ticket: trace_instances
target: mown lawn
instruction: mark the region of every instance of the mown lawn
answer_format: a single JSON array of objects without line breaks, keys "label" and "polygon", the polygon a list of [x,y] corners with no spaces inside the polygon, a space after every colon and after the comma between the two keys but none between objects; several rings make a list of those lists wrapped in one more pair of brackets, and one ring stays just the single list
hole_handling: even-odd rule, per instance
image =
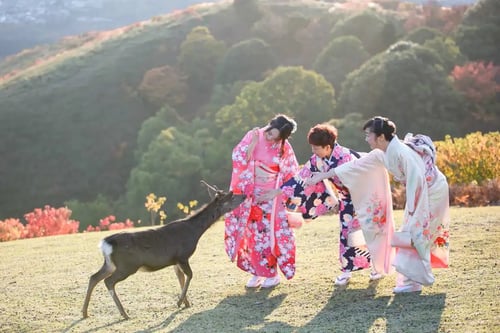
[{"label": "mown lawn", "polygon": [[[179,292],[178,282],[171,267],[152,273],[139,272],[118,284],[116,289],[131,319],[123,321],[103,283],[96,287],[89,308],[89,318],[81,319],[81,310],[89,277],[98,270],[102,263],[102,257],[97,248],[99,240],[111,232],[76,234],[0,243],[0,332],[285,332],[500,332],[500,276],[498,272],[500,249],[500,207],[453,208],[451,231],[451,268],[435,270],[436,283],[419,294],[392,295],[396,275],[389,276],[377,283],[368,284],[368,272],[356,273],[347,288],[334,288],[333,281],[339,269],[337,261],[338,247],[338,221],[336,216],[323,217],[297,230],[297,274],[292,280],[284,281],[277,287],[271,290],[248,291],[243,287],[249,277],[228,261],[223,248],[223,222],[218,222],[204,234],[191,260],[194,276],[188,294],[193,307],[179,310],[176,303]],[[399,222],[402,212],[398,211],[396,217]]]}]

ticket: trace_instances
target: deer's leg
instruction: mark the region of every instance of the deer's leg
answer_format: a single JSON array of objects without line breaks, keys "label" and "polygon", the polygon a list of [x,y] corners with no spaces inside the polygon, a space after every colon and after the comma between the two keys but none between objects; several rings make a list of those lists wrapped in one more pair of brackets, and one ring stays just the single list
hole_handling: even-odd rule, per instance
[{"label": "deer's leg", "polygon": [[98,272],[97,272],[90,277],[87,291],[82,311],[83,317],[83,318],[87,318],[88,316],[88,308],[91,296],[92,293],[95,287],[99,282],[112,274],[115,268],[113,266],[109,265],[105,261],[103,265]]},{"label": "deer's leg", "polygon": [[183,302],[186,307],[190,307],[190,304],[187,298],[187,292],[190,282],[192,278],[192,271],[188,262],[184,262],[186,263],[179,263],[175,266],[177,267],[176,272],[177,274],[177,269],[180,269],[185,276],[186,276],[186,280],[183,286],[181,285],[182,290],[181,294],[177,303],[177,304],[179,308]]},{"label": "deer's leg", "polygon": [[181,291],[184,287],[185,281],[185,276],[181,269],[178,265],[175,265],[174,268],[174,270],[178,279],[180,285]]},{"label": "deer's leg", "polygon": [[106,278],[104,282],[109,292],[113,299],[121,314],[125,319],[129,319],[129,317],[125,311],[117,294],[116,295],[115,287],[116,283],[117,283],[125,279],[129,276],[135,272],[131,272],[115,270],[112,275]]}]

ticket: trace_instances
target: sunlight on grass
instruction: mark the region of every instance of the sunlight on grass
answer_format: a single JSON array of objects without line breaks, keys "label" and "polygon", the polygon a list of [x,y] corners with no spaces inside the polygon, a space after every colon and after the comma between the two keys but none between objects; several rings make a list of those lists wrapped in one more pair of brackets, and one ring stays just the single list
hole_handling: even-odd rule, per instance
[{"label": "sunlight on grass", "polygon": [[[368,283],[368,272],[356,272],[347,288],[334,288],[333,281],[338,272],[338,221],[336,216],[329,216],[318,219],[297,230],[297,272],[295,277],[270,290],[248,290],[244,288],[248,275],[229,262],[223,248],[223,222],[218,222],[201,238],[197,251],[190,260],[194,275],[188,294],[193,307],[179,310],[176,305],[180,289],[172,267],[153,273],[139,272],[118,284],[116,290],[131,318],[128,322],[122,319],[103,283],[98,284],[91,299],[88,319],[81,320],[81,309],[89,277],[102,265],[102,257],[97,248],[99,239],[114,232],[89,233],[48,237],[0,243],[0,296],[0,332],[261,332],[500,332],[497,318],[500,302],[498,284],[498,262],[500,231],[500,207],[452,208],[451,264],[449,269],[435,270],[436,282],[432,287],[424,288],[422,294],[392,295],[396,275],[388,276],[377,283]],[[401,211],[396,211],[396,220],[401,221]]]}]

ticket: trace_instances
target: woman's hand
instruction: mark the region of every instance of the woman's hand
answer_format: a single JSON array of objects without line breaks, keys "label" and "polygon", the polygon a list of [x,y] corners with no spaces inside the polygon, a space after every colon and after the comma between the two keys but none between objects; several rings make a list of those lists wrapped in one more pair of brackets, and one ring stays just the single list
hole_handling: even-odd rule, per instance
[{"label": "woman's hand", "polygon": [[266,191],[256,197],[257,204],[265,201],[269,201],[273,199],[280,194],[281,194],[281,190],[279,189],[271,189],[273,190]]},{"label": "woman's hand", "polygon": [[330,178],[328,172],[313,172],[312,176],[304,180],[304,184],[305,186],[309,186],[314,185],[320,182],[324,179]]}]

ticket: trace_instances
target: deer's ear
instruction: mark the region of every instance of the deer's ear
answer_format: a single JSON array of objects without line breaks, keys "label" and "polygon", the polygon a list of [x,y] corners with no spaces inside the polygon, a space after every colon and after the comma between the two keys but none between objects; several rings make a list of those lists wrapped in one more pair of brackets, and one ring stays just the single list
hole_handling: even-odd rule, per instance
[{"label": "deer's ear", "polygon": [[207,188],[210,199],[213,200],[216,196],[217,192],[211,188],[209,188],[211,187]]},{"label": "deer's ear", "polygon": [[214,199],[216,195],[217,189],[212,186],[211,186],[203,180],[199,181],[204,185],[206,186],[210,199],[212,200]]}]

